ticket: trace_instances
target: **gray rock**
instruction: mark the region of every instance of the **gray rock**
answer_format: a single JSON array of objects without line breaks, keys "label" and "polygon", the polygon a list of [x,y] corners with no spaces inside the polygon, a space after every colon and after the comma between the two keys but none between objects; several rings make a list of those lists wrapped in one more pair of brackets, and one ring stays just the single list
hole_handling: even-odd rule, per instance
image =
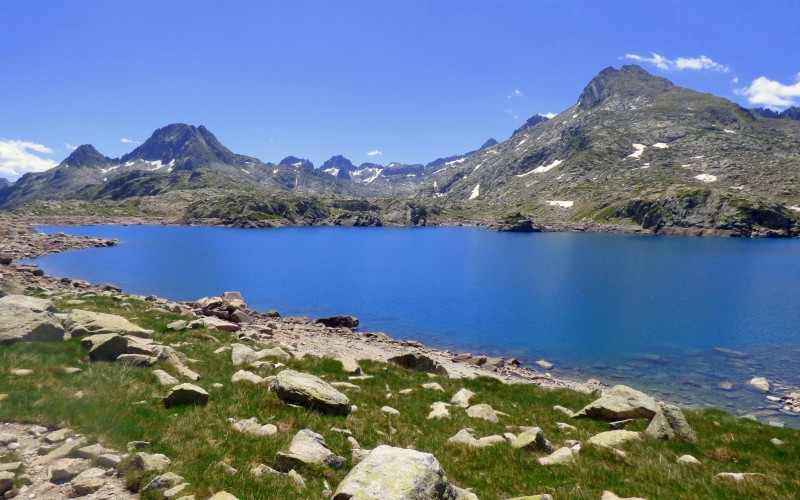
[{"label": "gray rock", "polygon": [[322,465],[336,469],[342,468],[344,459],[334,454],[325,442],[322,436],[308,429],[305,429],[298,432],[293,438],[287,453],[279,452],[276,456],[274,467],[277,471],[286,472],[303,467],[310,464]]},{"label": "gray rock", "polygon": [[[0,345],[18,342],[49,341],[60,341],[64,339],[65,331],[62,325],[52,313],[46,311],[42,312],[36,312],[28,308],[12,304],[0,305]],[[4,298],[16,296],[8,296]]]},{"label": "gray rock", "polygon": [[433,419],[450,418],[450,414],[449,410],[450,404],[442,402],[435,402],[430,405],[431,410],[426,419]]},{"label": "gray rock", "polygon": [[525,449],[552,452],[554,449],[553,445],[547,440],[542,430],[538,427],[532,427],[534,428],[527,429],[510,442],[510,446],[515,449]]},{"label": "gray rock", "polygon": [[257,352],[258,359],[262,359],[266,357],[275,357],[287,360],[291,358],[291,355],[282,349],[277,347],[273,348],[263,349]]},{"label": "gray rock", "polygon": [[690,455],[682,455],[677,459],[677,463],[679,464],[686,465],[693,465],[700,464],[700,461],[698,460],[694,457]]},{"label": "gray rock", "polygon": [[152,366],[157,360],[157,358],[145,355],[139,354],[121,354],[116,358],[116,363],[125,366],[137,367],[148,366]]},{"label": "gray rock", "polygon": [[231,381],[235,383],[242,381],[248,382],[254,384],[260,384],[264,383],[265,379],[258,375],[249,371],[243,370],[239,370],[232,376]]},{"label": "gray rock", "polygon": [[329,413],[339,415],[348,415],[351,411],[351,405],[347,396],[338,391],[321,379],[315,376],[291,370],[284,370],[278,374],[270,387],[282,401],[309,407],[324,413]]},{"label": "gray rock", "polygon": [[467,415],[473,418],[477,418],[489,421],[493,423],[499,423],[498,414],[490,405],[484,404],[478,404],[469,407],[466,410]]},{"label": "gray rock", "polygon": [[54,462],[50,467],[49,475],[52,480],[59,481],[71,479],[79,474],[88,468],[87,464],[84,460],[78,459],[64,458]]},{"label": "gray rock", "polygon": [[659,409],[659,405],[652,397],[623,385],[617,385],[597,400],[591,403],[576,413],[573,417],[588,417],[611,421],[635,418],[652,418]]},{"label": "gray rock", "polygon": [[696,441],[696,437],[693,431],[687,422],[680,408],[673,405],[659,404],[660,408],[649,424],[645,432],[649,436],[658,439],[664,439],[668,440],[673,439],[677,436],[692,442]]},{"label": "gray rock", "polygon": [[0,308],[11,306],[27,309],[34,313],[41,312],[55,312],[54,303],[50,300],[23,295],[6,295],[0,299]]},{"label": "gray rock", "polygon": [[8,433],[0,433],[0,446],[8,446],[9,444],[14,443],[18,441],[18,439],[15,435]]},{"label": "gray rock", "polygon": [[350,357],[341,357],[336,359],[342,364],[343,369],[347,374],[354,375],[362,375],[363,371],[358,363],[354,358]]},{"label": "gray rock", "polygon": [[470,405],[470,399],[475,396],[475,393],[465,388],[461,388],[451,399],[451,404],[464,408],[468,408]]},{"label": "gray rock", "polygon": [[209,396],[205,390],[195,385],[187,383],[183,383],[172,388],[168,394],[164,397],[163,402],[164,406],[168,408],[180,405],[207,405]]},{"label": "gray rock", "polygon": [[480,448],[487,447],[506,442],[504,436],[494,435],[478,438],[473,435],[474,431],[470,429],[461,429],[458,433],[448,439],[448,443],[464,445],[475,448]]},{"label": "gray rock", "polygon": [[429,357],[418,352],[410,353],[389,358],[389,362],[396,364],[407,369],[440,375],[445,377],[449,376],[447,370],[441,365]]},{"label": "gray rock", "polygon": [[104,454],[113,453],[114,450],[104,448],[104,447],[99,444],[95,444],[78,449],[76,453],[78,457],[93,460]]},{"label": "gray rock", "polygon": [[98,468],[91,468],[82,472],[71,481],[72,496],[85,496],[94,493],[103,487],[106,482],[105,470]]},{"label": "gray rock", "polygon": [[246,364],[248,365],[258,360],[259,358],[255,351],[249,347],[242,344],[233,344],[231,351],[231,360],[235,367],[236,366]]},{"label": "gray rock", "polygon": [[92,361],[107,361],[112,362],[116,360],[120,355],[125,354],[128,346],[128,340],[124,337],[115,333],[93,335],[85,338],[81,342],[82,347],[89,349],[89,356]]},{"label": "gray rock", "polygon": [[112,453],[106,453],[98,456],[96,460],[98,465],[106,467],[116,468],[120,463],[122,459],[119,455]]},{"label": "gray rock", "polygon": [[537,461],[542,465],[551,465],[568,464],[574,462],[577,457],[579,448],[562,447],[545,457],[538,458]]},{"label": "gray rock", "polygon": [[762,377],[753,377],[748,383],[748,385],[761,392],[766,393],[770,392],[771,386],[769,382],[766,378]]},{"label": "gray rock", "polygon": [[637,432],[622,430],[614,430],[610,431],[602,432],[589,438],[587,442],[590,444],[601,446],[616,447],[630,441],[642,440],[641,434]]},{"label": "gray rock", "polygon": [[254,416],[253,418],[240,420],[228,419],[232,424],[232,426],[236,431],[257,436],[270,436],[276,434],[278,430],[276,426],[272,424],[261,425]]},{"label": "gray rock", "polygon": [[176,385],[180,383],[178,379],[174,377],[165,371],[160,369],[152,371],[156,377],[160,385],[167,386],[172,386]]},{"label": "gray rock", "polygon": [[167,325],[167,328],[174,331],[181,331],[186,329],[188,325],[187,321],[182,320],[179,320],[172,322]]},{"label": "gray rock", "polygon": [[67,328],[67,333],[73,337],[82,337],[87,335],[106,334],[115,334],[128,336],[148,338],[154,332],[151,330],[147,330],[132,323],[122,316],[75,309],[69,315],[65,321],[65,325]]},{"label": "gray rock", "polygon": [[343,327],[351,329],[357,329],[359,326],[359,321],[357,318],[350,316],[332,316],[334,317],[321,318],[316,320],[316,322],[332,328],[338,328]]},{"label": "gray rock", "polygon": [[171,462],[169,458],[162,454],[151,454],[143,452],[136,452],[133,457],[133,466],[136,470],[140,470],[146,472],[162,473],[166,471]]},{"label": "gray rock", "polygon": [[409,449],[398,448],[382,445],[373,450],[350,471],[337,487],[332,500],[381,499],[412,500],[438,500],[464,498],[447,480],[443,468],[432,454]]},{"label": "gray rock", "polygon": [[15,476],[13,472],[0,471],[0,495],[1,495],[8,491],[13,487]]}]

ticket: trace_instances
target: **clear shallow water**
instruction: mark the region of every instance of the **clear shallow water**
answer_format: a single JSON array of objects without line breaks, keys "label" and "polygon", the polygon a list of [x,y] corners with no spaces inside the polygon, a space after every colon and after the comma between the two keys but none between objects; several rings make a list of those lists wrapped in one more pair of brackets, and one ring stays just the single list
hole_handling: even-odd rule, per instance
[{"label": "clear shallow water", "polygon": [[[752,376],[765,376],[777,384],[800,387],[800,241],[692,238],[633,235],[557,233],[533,234],[494,233],[475,228],[311,228],[251,229],[145,226],[91,226],[83,227],[44,227],[44,231],[119,238],[120,247],[80,250],[34,259],[49,274],[117,284],[132,293],[161,295],[176,300],[189,300],[239,289],[255,310],[277,309],[284,315],[324,316],[347,313],[361,318],[362,330],[379,331],[454,351],[516,356],[530,362],[543,358],[555,363],[554,376],[595,377],[609,383],[627,383],[684,404],[722,406],[739,413],[776,410],[762,396],[743,386]],[[800,427],[799,418],[765,412],[764,417]],[[741,360],[714,352],[716,346],[747,352]],[[717,387],[724,380],[736,384],[730,392]]]}]

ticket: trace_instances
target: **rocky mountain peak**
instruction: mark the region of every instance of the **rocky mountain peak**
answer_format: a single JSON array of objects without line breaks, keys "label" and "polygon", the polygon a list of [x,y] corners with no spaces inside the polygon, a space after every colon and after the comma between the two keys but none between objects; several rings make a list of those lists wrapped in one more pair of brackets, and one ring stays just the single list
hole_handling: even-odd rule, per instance
[{"label": "rocky mountain peak", "polygon": [[[512,137],[522,132],[524,132],[532,128],[541,123],[548,121],[548,117],[538,114],[528,119],[524,124],[513,132]],[[486,148],[492,146],[483,146],[481,150]]]},{"label": "rocky mountain peak", "polygon": [[313,163],[307,159],[295,157],[290,155],[282,159],[279,163],[279,165],[290,166],[298,166],[304,168],[311,169],[315,168],[314,167]]},{"label": "rocky mountain peak", "polygon": [[97,168],[104,167],[112,163],[111,159],[101,154],[94,146],[87,144],[79,146],[60,164],[75,168]]},{"label": "rocky mountain peak", "polygon": [[356,168],[350,160],[341,155],[335,155],[322,164],[323,165],[319,168],[323,170],[331,169],[335,169],[349,171],[355,170]]},{"label": "rocky mountain peak", "polygon": [[121,158],[122,163],[136,160],[153,161],[159,161],[163,164],[168,164],[174,162],[174,170],[190,170],[216,163],[231,164],[236,156],[218,140],[209,130],[202,125],[198,127],[181,123],[176,123],[157,129],[143,144]]},{"label": "rocky mountain peak", "polygon": [[614,96],[621,99],[650,98],[676,88],[669,80],[652,75],[637,65],[625,65],[618,70],[612,67],[605,68],[593,78],[585,88],[580,96],[578,103],[579,109],[584,110],[594,109]]},{"label": "rocky mountain peak", "polygon": [[479,149],[479,151],[481,151],[490,147],[494,146],[498,144],[498,141],[493,138],[489,138]]}]

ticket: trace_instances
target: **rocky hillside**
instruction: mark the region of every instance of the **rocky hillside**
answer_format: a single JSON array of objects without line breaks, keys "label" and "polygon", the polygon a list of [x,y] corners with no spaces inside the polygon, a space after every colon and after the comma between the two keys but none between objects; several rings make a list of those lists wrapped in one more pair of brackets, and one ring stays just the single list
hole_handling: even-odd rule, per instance
[{"label": "rocky hillside", "polygon": [[418,196],[468,201],[512,212],[521,211],[543,221],[602,222],[631,221],[648,229],[665,232],[790,236],[800,233],[797,214],[800,209],[800,185],[795,181],[800,170],[800,122],[762,118],[725,99],[675,86],[669,80],[652,75],[637,66],[604,69],[587,85],[576,104],[550,120],[537,119],[523,126],[507,141],[480,152],[438,173]]}]

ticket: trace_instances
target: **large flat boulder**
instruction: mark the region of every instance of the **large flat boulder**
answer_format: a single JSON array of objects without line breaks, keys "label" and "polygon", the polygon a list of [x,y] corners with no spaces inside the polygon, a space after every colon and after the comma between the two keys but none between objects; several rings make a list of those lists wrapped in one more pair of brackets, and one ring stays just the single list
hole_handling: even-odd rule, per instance
[{"label": "large flat boulder", "polygon": [[429,357],[419,352],[413,352],[389,358],[388,361],[407,369],[435,374],[447,377],[448,373],[444,367]]},{"label": "large flat boulder", "polygon": [[462,498],[476,498],[456,488],[448,482],[444,471],[434,455],[414,450],[381,445],[372,450],[363,460],[354,467],[338,486],[332,500],[377,500],[381,499],[408,500],[438,500]]},{"label": "large flat boulder", "polygon": [[348,415],[351,411],[351,405],[348,397],[334,388],[329,384],[316,376],[291,370],[285,370],[280,372],[272,383],[271,388],[283,402],[302,405],[322,412],[338,415]]},{"label": "large flat boulder", "polygon": [[342,468],[344,460],[342,457],[338,456],[332,452],[321,435],[307,429],[298,432],[292,440],[288,452],[279,452],[276,456],[274,468],[279,471],[284,472],[299,469],[310,464],[322,465],[336,469]]},{"label": "large flat boulder", "polygon": [[652,397],[624,385],[616,385],[601,397],[574,414],[574,418],[585,417],[594,418],[609,421],[643,418],[650,419],[659,411],[659,405]]},{"label": "large flat boulder", "polygon": [[89,356],[92,361],[107,361],[111,362],[116,361],[118,357],[126,353],[128,346],[128,340],[124,337],[115,333],[102,334],[87,336],[81,341],[81,345],[85,348],[89,349]]},{"label": "large flat boulder", "polygon": [[12,295],[14,294],[0,298],[0,307],[8,305],[23,307],[32,311],[33,312],[55,312],[54,304],[51,300],[38,298],[24,295]]},{"label": "large flat boulder", "polygon": [[166,408],[183,405],[207,405],[209,398],[208,393],[203,389],[195,385],[187,383],[183,383],[172,388],[168,394],[163,398],[163,403]]},{"label": "large flat boulder", "polygon": [[116,315],[75,309],[70,313],[65,321],[66,330],[73,338],[96,334],[110,334],[114,333],[122,336],[149,337],[154,331],[142,328],[132,323],[124,317]]},{"label": "large flat boulder", "polygon": [[0,344],[9,344],[17,342],[48,341],[60,341],[64,339],[65,329],[54,315],[47,311],[35,311],[27,307],[12,303],[0,304]]}]

